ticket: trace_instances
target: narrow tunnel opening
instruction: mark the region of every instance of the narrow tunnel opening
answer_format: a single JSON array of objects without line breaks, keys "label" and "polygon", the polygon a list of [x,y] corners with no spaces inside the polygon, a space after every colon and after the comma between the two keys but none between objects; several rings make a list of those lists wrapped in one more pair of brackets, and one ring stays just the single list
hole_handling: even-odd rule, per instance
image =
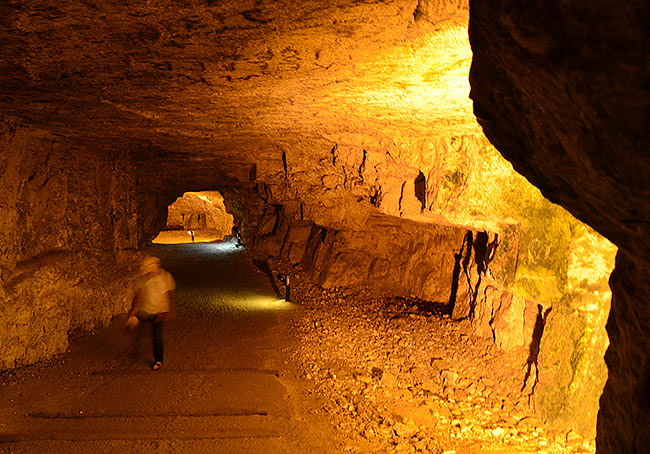
[{"label": "narrow tunnel opening", "polygon": [[233,242],[238,246],[242,246],[238,228],[234,224],[234,218],[232,214],[228,213],[221,193],[217,191],[203,191],[199,192],[186,192],[176,199],[167,209],[167,216],[165,226],[151,242],[155,244],[211,243],[224,242]]}]

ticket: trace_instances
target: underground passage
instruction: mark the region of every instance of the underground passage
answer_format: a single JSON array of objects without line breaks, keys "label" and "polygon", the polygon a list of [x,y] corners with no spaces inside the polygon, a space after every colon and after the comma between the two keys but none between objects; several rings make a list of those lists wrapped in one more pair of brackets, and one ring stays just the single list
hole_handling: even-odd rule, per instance
[{"label": "underground passage", "polygon": [[223,196],[217,191],[204,191],[200,192],[188,192],[179,197],[168,207],[165,227],[151,242],[158,244],[168,243],[175,244],[187,242],[215,242],[222,241],[233,234],[233,226],[237,232],[237,228],[233,224],[233,216],[226,211]]},{"label": "underground passage", "polygon": [[[649,40],[650,5],[644,1],[513,2],[504,0],[272,1],[200,0],[133,2],[7,0],[0,4],[0,415],[1,452],[183,452],[266,453],[417,452],[443,454],[514,453],[645,453],[650,443],[650,267]],[[153,310],[149,294],[155,286],[162,302]]]}]

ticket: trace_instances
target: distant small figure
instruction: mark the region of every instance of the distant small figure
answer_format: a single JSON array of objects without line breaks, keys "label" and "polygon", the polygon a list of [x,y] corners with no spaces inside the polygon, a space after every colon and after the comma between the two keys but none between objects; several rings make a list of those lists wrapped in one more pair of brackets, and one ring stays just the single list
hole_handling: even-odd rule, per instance
[{"label": "distant small figure", "polygon": [[127,329],[133,329],[140,322],[151,323],[153,335],[153,349],[154,361],[152,369],[157,370],[162,367],[163,359],[163,327],[164,321],[175,319],[175,283],[173,277],[160,266],[160,260],[156,257],[147,257],[143,262],[140,272],[140,277],[136,287],[135,293],[127,322]]},{"label": "distant small figure", "polygon": [[191,231],[188,231],[188,233],[191,237],[192,242],[196,241],[195,240],[195,234],[193,230],[189,230]]},{"label": "distant small figure", "polygon": [[243,247],[243,244],[241,240],[239,228],[238,226],[233,226],[232,231],[232,237],[236,240],[235,247]]}]

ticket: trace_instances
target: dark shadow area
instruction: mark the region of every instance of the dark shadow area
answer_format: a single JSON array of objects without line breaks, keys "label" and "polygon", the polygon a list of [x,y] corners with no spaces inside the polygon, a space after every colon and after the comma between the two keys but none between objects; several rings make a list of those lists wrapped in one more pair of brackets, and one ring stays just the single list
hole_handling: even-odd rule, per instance
[{"label": "dark shadow area", "polygon": [[473,243],[475,262],[477,266],[478,278],[475,288],[469,290],[472,290],[472,296],[469,311],[469,318],[472,319],[474,315],[475,311],[478,294],[478,291],[480,287],[483,275],[487,269],[487,260],[488,238],[488,233],[484,231],[482,232],[477,232],[476,237]]},{"label": "dark shadow area", "polygon": [[535,371],[534,380],[528,396],[529,400],[532,399],[539,379],[538,368],[538,357],[540,349],[540,345],[547,317],[551,310],[551,307],[544,311],[542,305],[538,305],[538,312],[532,336],[532,341],[529,348],[529,355],[526,362],[527,369],[526,372],[521,390],[523,392],[527,385],[531,375],[533,364],[535,367]]},{"label": "dark shadow area", "polygon": [[435,316],[439,317],[447,313],[448,313],[448,305],[443,302],[438,302],[428,301],[412,297],[392,297],[387,300],[386,305],[389,315],[390,313],[389,319],[395,319],[412,314],[414,315]]},{"label": "dark shadow area", "polygon": [[461,267],[466,270],[471,257],[473,238],[472,232],[468,231],[465,236],[462,245],[458,252],[454,254],[455,263],[452,275],[452,281],[449,301],[447,307],[447,312],[450,317],[453,313],[456,301],[461,269]]},{"label": "dark shadow area", "polygon": [[274,292],[278,298],[284,298],[284,295],[277,283],[270,266],[267,261],[260,259],[253,259],[253,263],[259,269],[265,274],[266,274],[272,287]]},{"label": "dark shadow area", "polygon": [[415,194],[416,198],[420,201],[421,205],[421,210],[424,210],[426,207],[426,179],[423,173],[420,171],[414,182],[415,190]]}]

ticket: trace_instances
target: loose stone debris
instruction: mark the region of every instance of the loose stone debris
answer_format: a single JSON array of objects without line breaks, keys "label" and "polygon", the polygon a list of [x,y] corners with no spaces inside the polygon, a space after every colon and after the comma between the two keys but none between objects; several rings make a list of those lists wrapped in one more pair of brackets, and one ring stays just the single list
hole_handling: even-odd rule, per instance
[{"label": "loose stone debris", "polygon": [[310,391],[327,402],[323,410],[337,427],[346,452],[416,452],[446,454],[493,452],[554,454],[559,453],[595,453],[595,440],[582,438],[578,433],[552,430],[536,416],[530,397],[533,382],[530,378],[524,387],[527,352],[524,348],[508,353],[501,351],[489,340],[473,336],[468,323],[451,321],[445,313],[445,305],[411,298],[390,297],[363,290],[322,289],[312,284],[299,269],[273,259],[270,264],[275,271],[291,275],[293,301],[301,305],[302,309],[294,322],[301,343],[295,357],[301,366],[302,377],[311,383]]}]

